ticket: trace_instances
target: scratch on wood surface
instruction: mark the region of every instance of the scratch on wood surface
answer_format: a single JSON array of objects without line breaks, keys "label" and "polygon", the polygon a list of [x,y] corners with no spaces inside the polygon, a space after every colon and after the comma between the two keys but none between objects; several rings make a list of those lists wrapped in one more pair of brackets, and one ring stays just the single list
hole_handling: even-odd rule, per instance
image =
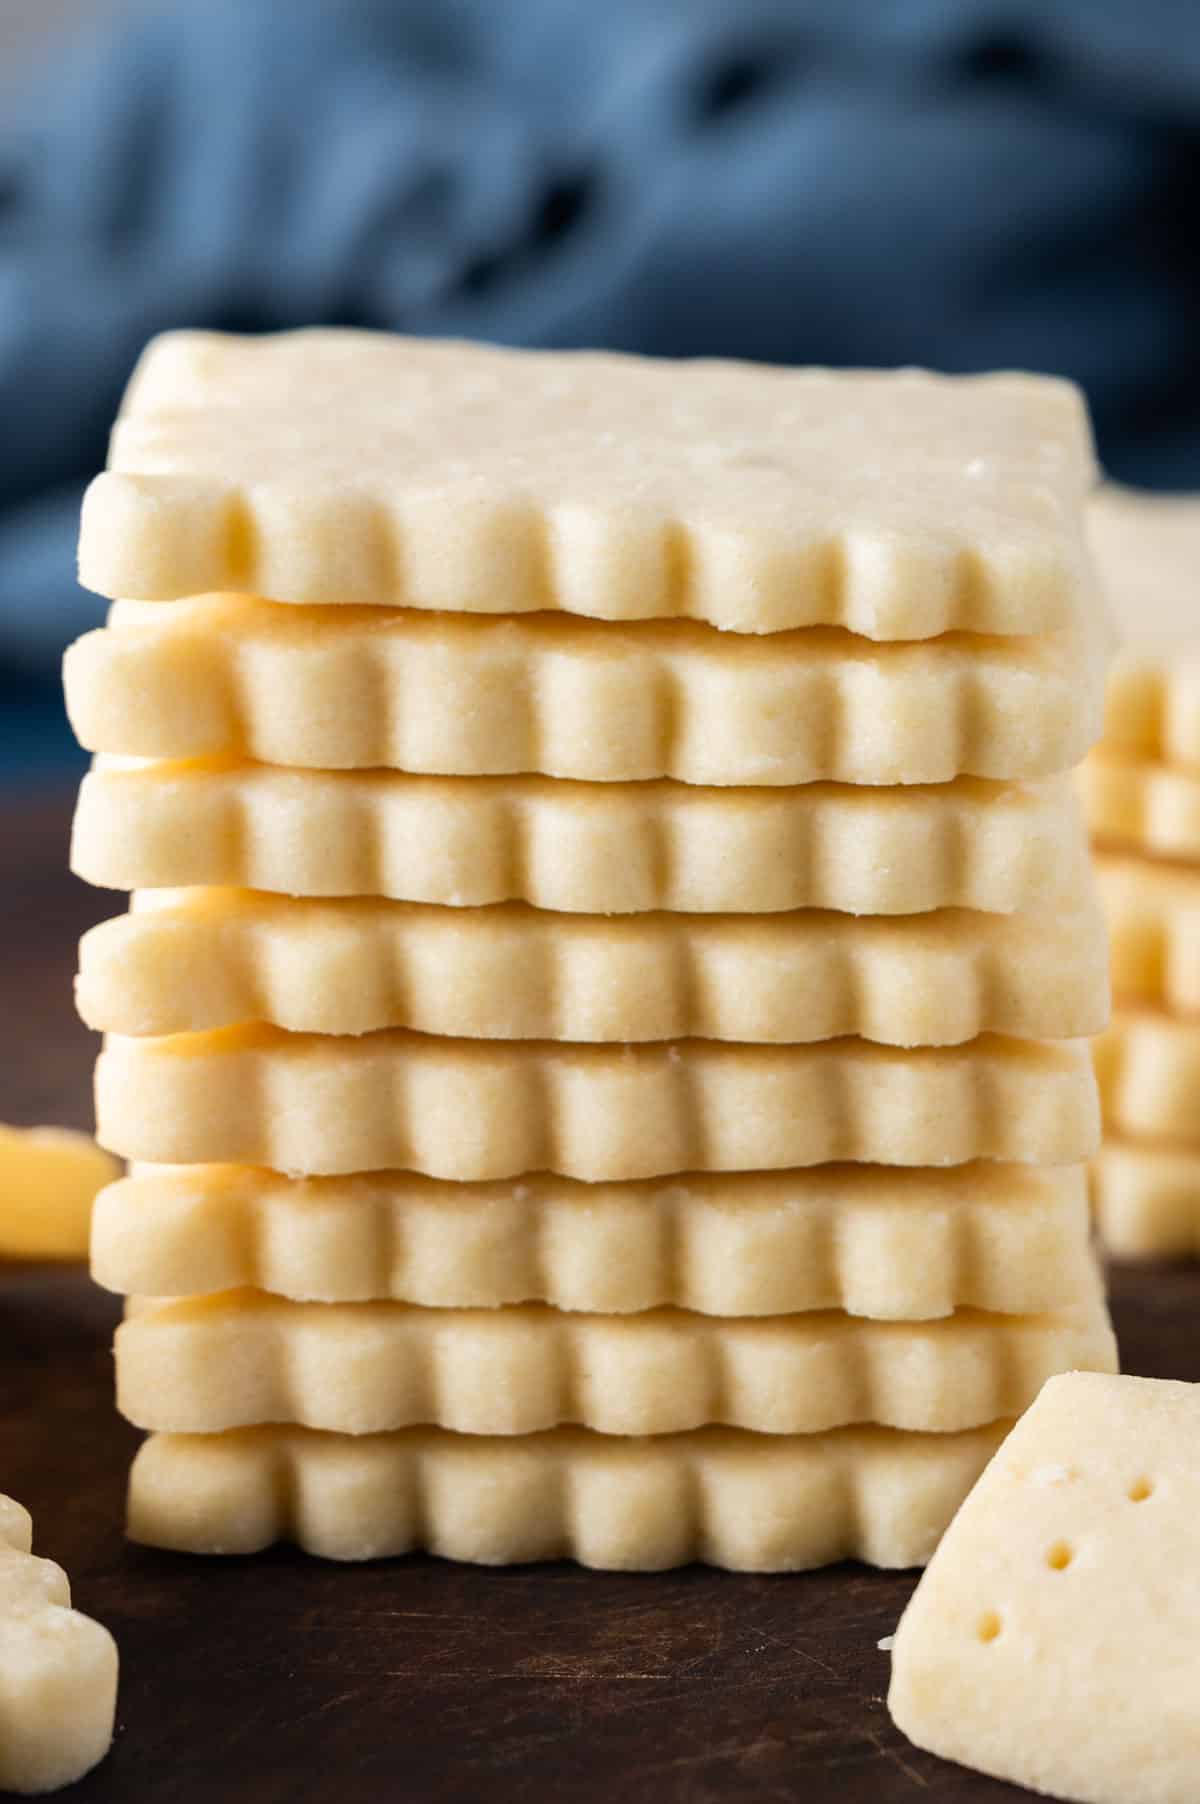
[{"label": "scratch on wood surface", "polygon": [[798,1645],[768,1631],[760,1626],[755,1631],[762,1641],[815,1666],[831,1678],[839,1682],[845,1677],[819,1656],[802,1646]]},{"label": "scratch on wood surface", "polygon": [[467,1613],[461,1610],[441,1611],[436,1610],[394,1609],[376,1608],[364,1613],[368,1618],[447,1622],[453,1622],[466,1628],[470,1625]]},{"label": "scratch on wood surface", "polygon": [[758,1735],[745,1741],[735,1739],[664,1759],[637,1763],[639,1777],[720,1763],[735,1762],[739,1767],[754,1761],[760,1756],[778,1755],[786,1750],[786,1745],[776,1735]]},{"label": "scratch on wood surface", "polygon": [[360,1689],[344,1691],[322,1699],[303,1712],[304,1720],[314,1720],[345,1706],[359,1704],[364,1692]]},{"label": "scratch on wood surface", "polygon": [[866,1731],[868,1739],[882,1758],[892,1761],[912,1783],[922,1789],[928,1789],[928,1781],[921,1772],[908,1763],[901,1750],[893,1745],[885,1744],[878,1730],[872,1728]]}]

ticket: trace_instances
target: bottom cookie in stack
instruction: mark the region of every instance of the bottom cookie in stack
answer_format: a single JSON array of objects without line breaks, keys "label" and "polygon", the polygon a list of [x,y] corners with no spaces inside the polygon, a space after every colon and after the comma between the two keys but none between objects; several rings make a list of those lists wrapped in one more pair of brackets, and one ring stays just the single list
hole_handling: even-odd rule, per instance
[{"label": "bottom cookie in stack", "polygon": [[1011,1424],[997,1422],[953,1434],[918,1434],[861,1425],[810,1435],[771,1436],[719,1427],[634,1439],[563,1427],[527,1436],[486,1438],[425,1427],[357,1437],[278,1425],[208,1435],[154,1434],[137,1453],[129,1482],[128,1533],[138,1541],[179,1551],[222,1554],[251,1553],[285,1539],[324,1559],[361,1560],[423,1550],[461,1561],[496,1564],[567,1558],[593,1568],[649,1571],[699,1561],[739,1572],[797,1571],[852,1557],[886,1569],[924,1564]]}]

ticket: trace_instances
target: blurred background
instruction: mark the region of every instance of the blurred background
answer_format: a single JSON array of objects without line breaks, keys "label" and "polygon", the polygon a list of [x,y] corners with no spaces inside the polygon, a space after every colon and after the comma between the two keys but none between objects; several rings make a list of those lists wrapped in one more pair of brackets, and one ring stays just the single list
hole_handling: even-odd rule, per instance
[{"label": "blurred background", "polygon": [[560,0],[0,0],[0,784],[11,790],[65,779],[78,765],[58,698],[61,649],[103,611],[73,580],[74,536],[81,489],[103,460],[107,429],[135,356],[150,333],[180,324],[254,331],[329,321],[538,344],[844,364],[920,363],[955,372],[1016,365],[1070,375],[1087,389],[1108,471],[1149,487],[1200,487],[1200,5],[1186,0]]}]

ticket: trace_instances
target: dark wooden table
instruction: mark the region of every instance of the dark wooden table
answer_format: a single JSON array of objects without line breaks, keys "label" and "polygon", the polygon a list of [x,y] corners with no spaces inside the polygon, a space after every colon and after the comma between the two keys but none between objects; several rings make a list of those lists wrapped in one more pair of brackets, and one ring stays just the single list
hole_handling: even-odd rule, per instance
[{"label": "dark wooden table", "polygon": [[[745,1578],[694,1568],[656,1577],[591,1574],[560,1565],[487,1572],[416,1557],[360,1568],[327,1566],[286,1550],[250,1561],[186,1559],[130,1547],[121,1537],[123,1478],[136,1438],[112,1410],[109,1343],[118,1308],[78,1271],[16,1266],[0,1271],[0,1486],[33,1510],[38,1549],[67,1566],[78,1602],[116,1632],[123,1662],[115,1752],[73,1795],[83,1804],[208,1804],[454,1800],[458,1804],[546,1804],[802,1800],[804,1804],[883,1804],[918,1798],[966,1804],[1026,1795],[917,1753],[892,1729],[883,1703],[889,1663],[876,1644],[893,1629],[914,1580],[847,1566],[799,1577]],[[76,935],[118,904],[69,880],[64,870],[69,798],[57,791],[0,806],[0,926],[4,933],[1,1118],[88,1123],[91,1042],[74,1021],[70,995]],[[1200,1380],[1200,1270],[1115,1272],[1115,1307],[1127,1370]]]}]

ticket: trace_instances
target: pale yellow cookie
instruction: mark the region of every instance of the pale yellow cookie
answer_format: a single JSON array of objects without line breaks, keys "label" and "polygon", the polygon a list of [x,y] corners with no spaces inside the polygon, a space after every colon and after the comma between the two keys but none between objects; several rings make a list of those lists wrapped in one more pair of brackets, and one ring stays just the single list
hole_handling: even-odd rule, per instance
[{"label": "pale yellow cookie", "polygon": [[68,1579],[58,1564],[31,1555],[31,1523],[27,1512],[8,1497],[0,1496],[0,1791],[39,1795],[75,1782],[102,1760],[112,1742],[118,1679],[118,1653],[111,1634],[98,1623],[72,1609]]},{"label": "pale yellow cookie", "polygon": [[92,1276],[111,1291],[147,1295],[191,1295],[246,1286],[301,1300],[338,1302],[387,1298],[425,1306],[475,1308],[538,1300],[566,1310],[616,1314],[668,1305],[725,1317],[836,1309],[881,1319],[933,1319],[964,1306],[1026,1315],[1054,1308],[1085,1283],[1087,1264],[1087,1199],[1083,1167],[1039,1168],[983,1162],[939,1170],[854,1166],[593,1185],[545,1176],[487,1184],[454,1184],[398,1172],[305,1180],[238,1166],[141,1167],[100,1194],[92,1226]]},{"label": "pale yellow cookie", "polygon": [[798,1436],[762,1436],[718,1427],[634,1441],[568,1428],[502,1439],[415,1428],[379,1436],[349,1437],[277,1425],[206,1436],[153,1435],[140,1447],[129,1480],[128,1534],[136,1541],[189,1553],[250,1554],[285,1539],[322,1558],[357,1561],[426,1550],[443,1557],[491,1565],[564,1558],[606,1570],[660,1570],[696,1560],[738,1571],[801,1571],[850,1557],[890,1569],[924,1564],[1009,1424],[999,1423],[954,1434],[915,1435],[869,1426]]},{"label": "pale yellow cookie", "polygon": [[1113,986],[1128,1000],[1149,1003],[1181,1015],[1200,1014],[1200,870],[1100,851],[1095,860],[1100,895],[1110,930]]},{"label": "pale yellow cookie", "polygon": [[585,785],[534,777],[461,779],[374,773],[289,772],[268,766],[172,763],[124,766],[102,760],[82,784],[72,843],[72,869],[90,883],[122,889],[225,885],[312,896],[377,896],[466,907],[513,899],[551,910],[603,914],[654,910],[755,913],[813,907],[865,914],[903,914],[955,906],[1006,912],[1082,891],[1088,853],[1076,802],[1064,778],[1008,786],[963,778],[950,785],[892,789],[817,784],[789,790],[707,790],[667,781],[635,785]]},{"label": "pale yellow cookie", "polygon": [[56,1127],[24,1129],[0,1124],[0,1257],[24,1259],[83,1259],[87,1253],[92,1204],[97,1192],[118,1175],[118,1163],[83,1133]]},{"label": "pale yellow cookie", "polygon": [[1092,751],[1079,769],[1078,777],[1087,825],[1093,837],[1115,849],[1138,849],[1153,854],[1200,862],[1200,772],[1119,757],[1102,747]]},{"label": "pale yellow cookie", "polygon": [[1200,1149],[1172,1147],[1108,1136],[1092,1166],[1092,1194],[1097,1230],[1106,1249],[1121,1258],[1175,1258],[1200,1254]]},{"label": "pale yellow cookie", "polygon": [[875,645],[849,633],[819,629],[762,637],[737,636],[687,622],[648,622],[626,628],[550,615],[505,619],[348,609],[296,609],[230,595],[163,606],[118,602],[105,629],[89,633],[67,652],[64,674],[68,709],[79,741],[92,751],[160,758],[243,757],[279,766],[342,769],[385,767],[416,773],[483,775],[526,773],[599,781],[675,778],[691,784],[777,786],[830,779],[859,784],[938,783],[962,774],[1009,779],[1043,776],[1075,765],[1100,733],[1104,626],[1035,638],[941,637],[921,644]]},{"label": "pale yellow cookie", "polygon": [[1136,759],[1197,766],[1200,759],[1200,497],[1152,495],[1106,487],[1093,500],[1089,519],[1091,540],[1122,640],[1109,677],[1103,741],[1111,751]]},{"label": "pale yellow cookie", "polygon": [[1076,1367],[1115,1370],[1115,1346],[1097,1277],[1090,1272],[1084,1293],[1050,1314],[1021,1317],[964,1310],[936,1323],[876,1322],[828,1311],[744,1320],[667,1309],[617,1316],[570,1313],[532,1304],[485,1310],[420,1309],[393,1302],[299,1303],[245,1290],[192,1299],[145,1302],[116,1330],[117,1408],[138,1427],[193,1434],[277,1421],[357,1435],[428,1424],[470,1434],[527,1434],[569,1422],[621,1437],[670,1433],[712,1423],[776,1434],[813,1433],[862,1421],[921,1431],[955,1431],[1021,1412],[1051,1373]]},{"label": "pale yellow cookie", "polygon": [[309,1176],[400,1168],[463,1182],[548,1170],[587,1181],[651,1177],[678,1171],[756,1171],[839,1161],[945,1166],[983,1157],[1042,1164],[1072,1164],[1090,1156],[1099,1141],[1097,1104],[1087,1042],[1034,1042],[986,1036],[961,1048],[902,1051],[847,1038],[812,1047],[729,1046],[702,1039],[621,1047],[450,1040],[391,1031],[355,1039],[292,1035],[271,1029],[233,1029],[218,1033],[157,1039],[111,1038],[96,1067],[96,1102],[99,1140],[122,1157],[168,1163],[245,1162]]},{"label": "pale yellow cookie", "polygon": [[1105,1127],[1121,1135],[1159,1139],[1184,1147],[1200,1147],[1200,1023],[1182,1022],[1154,1010],[1117,1007],[1110,1027],[1093,1043]]},{"label": "pale yellow cookie", "polygon": [[904,1734],[929,1751],[1050,1796],[1090,1804],[1194,1804],[1200,1767],[1200,1720],[1196,1708],[1196,1522],[1200,1507],[1200,1385],[1075,1373],[1053,1379],[1000,1449],[953,1522],[899,1624],[892,1653],[891,1713]]},{"label": "pale yellow cookie", "polygon": [[1068,383],[1017,375],[949,379],[920,372],[833,372],[714,362],[655,361],[594,353],[531,352],[330,330],[251,338],[180,332],[155,341],[141,360],[112,438],[109,472],[95,480],[83,506],[80,579],[106,595],[164,599],[228,589],[293,602],[365,603],[504,614],[552,610],[611,619],[687,616],[747,632],[833,624],[880,639],[919,639],[951,629],[1030,634],[1069,625],[1093,599],[1080,507],[1095,467],[1082,396]]},{"label": "pale yellow cookie", "polygon": [[631,1042],[693,1036],[743,1042],[799,1043],[852,1034],[899,1046],[959,1043],[988,1030],[1035,1039],[1081,1037],[1098,1031],[1108,1018],[1107,946],[1102,915],[1091,890],[1047,907],[1003,916],[960,910],[882,919],[803,910],[761,917],[653,914],[608,918],[542,912],[517,903],[465,910],[370,900],[319,901],[228,890],[145,891],[134,897],[133,912],[93,928],[82,940],[76,998],[82,1019],[98,1031],[157,1036],[262,1021],[303,1033],[352,1034],[398,1026],[448,1036]]}]

